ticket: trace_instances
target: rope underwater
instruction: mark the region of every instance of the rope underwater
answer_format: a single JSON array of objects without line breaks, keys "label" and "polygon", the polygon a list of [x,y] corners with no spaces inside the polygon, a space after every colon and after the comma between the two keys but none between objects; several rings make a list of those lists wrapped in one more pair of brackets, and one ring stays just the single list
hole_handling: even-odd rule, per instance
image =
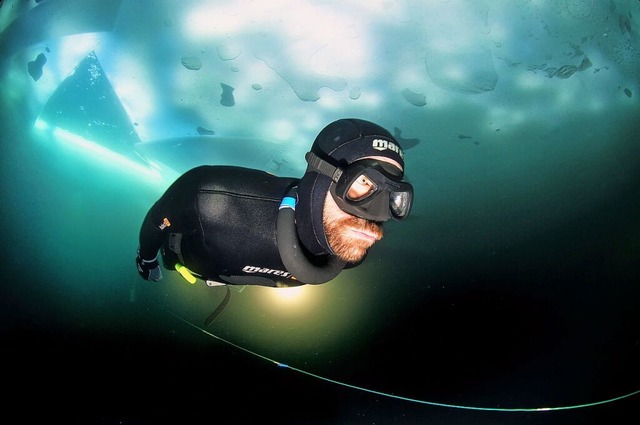
[{"label": "rope underwater", "polygon": [[518,407],[512,408],[486,407],[443,403],[401,396],[367,388],[332,379],[303,370],[286,364],[270,358],[248,349],[216,335],[191,322],[158,304],[154,303],[156,306],[182,322],[198,330],[208,336],[249,354],[274,364],[279,367],[284,368],[327,382],[356,390],[403,401],[446,408],[479,411],[508,412],[542,412],[568,410],[572,410],[596,406],[611,403],[632,397],[640,394],[640,389],[632,392],[608,399],[593,402],[574,405],[537,407]]}]

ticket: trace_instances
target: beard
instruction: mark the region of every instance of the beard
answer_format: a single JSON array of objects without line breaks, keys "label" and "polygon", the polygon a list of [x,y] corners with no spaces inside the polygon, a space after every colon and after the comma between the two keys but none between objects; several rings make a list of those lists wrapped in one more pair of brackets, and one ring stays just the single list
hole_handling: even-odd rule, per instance
[{"label": "beard", "polygon": [[[341,214],[324,214],[323,221],[326,236],[330,247],[336,255],[342,260],[351,263],[356,263],[362,260],[370,247],[384,236],[381,224],[347,214],[341,211]],[[363,239],[356,237],[352,234],[351,229],[373,235],[375,239]]]}]

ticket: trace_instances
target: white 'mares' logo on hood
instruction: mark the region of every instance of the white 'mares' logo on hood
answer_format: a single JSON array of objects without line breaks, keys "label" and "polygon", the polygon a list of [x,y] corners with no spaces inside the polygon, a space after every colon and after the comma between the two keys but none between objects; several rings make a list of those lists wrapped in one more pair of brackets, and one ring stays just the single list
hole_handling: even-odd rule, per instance
[{"label": "white 'mares' logo on hood", "polygon": [[389,149],[399,154],[401,158],[404,158],[404,154],[401,148],[396,144],[392,142],[382,139],[374,139],[372,143],[372,147],[377,150],[382,151]]}]

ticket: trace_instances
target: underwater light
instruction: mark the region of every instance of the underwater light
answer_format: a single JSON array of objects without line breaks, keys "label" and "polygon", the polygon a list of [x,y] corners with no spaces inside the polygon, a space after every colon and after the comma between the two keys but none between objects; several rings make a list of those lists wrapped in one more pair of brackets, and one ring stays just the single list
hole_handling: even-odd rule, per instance
[{"label": "underwater light", "polygon": [[275,299],[287,302],[293,302],[301,299],[304,295],[304,286],[297,286],[299,287],[280,288],[275,291],[271,291],[271,292]]},{"label": "underwater light", "polygon": [[50,125],[42,119],[37,119],[34,125],[34,128],[49,135],[51,139],[63,146],[67,149],[81,153],[86,157],[94,161],[119,171],[129,173],[156,181],[161,181],[161,175],[157,169],[141,164],[123,155],[108,149],[96,142],[87,139],[81,136],[59,127]]},{"label": "underwater light", "polygon": [[268,288],[263,288],[268,290],[261,291],[261,295],[259,305],[275,317],[286,317],[290,319],[300,320],[314,316],[324,311],[323,306],[326,306],[326,292],[318,287],[322,285],[303,285],[294,287]]}]

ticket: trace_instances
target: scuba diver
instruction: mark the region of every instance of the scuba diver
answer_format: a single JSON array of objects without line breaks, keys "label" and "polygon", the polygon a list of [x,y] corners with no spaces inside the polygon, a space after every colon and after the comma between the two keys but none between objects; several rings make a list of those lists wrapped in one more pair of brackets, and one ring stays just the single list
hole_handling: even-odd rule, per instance
[{"label": "scuba diver", "polygon": [[363,261],[369,248],[383,236],[383,223],[389,219],[402,220],[408,216],[413,202],[413,186],[404,180],[404,154],[398,143],[388,131],[374,123],[358,119],[340,119],[329,124],[319,133],[305,158],[308,164],[302,179],[275,176],[263,171],[233,166],[200,166],[186,172],[174,182],[148,212],[141,226],[136,264],[139,273],[145,280],[156,281],[163,279],[157,255],[160,249],[165,269],[176,270],[192,283],[199,277],[210,286],[230,284],[282,287],[325,283],[336,277],[343,269],[357,266]]}]

